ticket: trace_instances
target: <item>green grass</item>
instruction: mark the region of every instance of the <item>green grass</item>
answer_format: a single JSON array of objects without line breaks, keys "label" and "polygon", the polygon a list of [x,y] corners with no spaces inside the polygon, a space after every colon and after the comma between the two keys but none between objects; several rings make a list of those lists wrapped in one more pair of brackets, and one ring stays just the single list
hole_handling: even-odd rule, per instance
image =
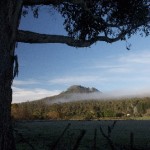
[{"label": "green grass", "polygon": [[[69,123],[71,123],[71,125],[65,133],[63,137],[61,139],[57,146],[57,149],[61,150],[65,149],[66,150],[71,150],[75,144],[80,134],[81,130],[86,130],[86,133],[81,142],[79,148],[79,150],[91,150],[94,143],[94,133],[95,129],[97,129],[97,133],[96,144],[98,149],[109,149],[108,143],[102,135],[100,131],[100,126],[102,127],[106,134],[107,132],[108,125],[112,125],[113,121],[106,121],[102,120],[104,121],[27,121],[17,122],[15,125],[15,129],[18,130],[18,133],[21,133],[26,141],[32,145],[33,145],[36,150],[47,150],[51,148],[52,144],[56,141],[63,131],[68,124]],[[134,133],[134,145],[139,148],[140,147],[150,146],[150,121],[146,120],[142,121],[138,120],[121,120],[116,122],[116,124],[112,132],[111,137],[112,140],[115,144],[120,145],[129,145],[130,141],[129,139],[131,131],[132,132]],[[20,150],[31,150],[31,147],[21,142],[19,144],[20,137],[16,136],[17,149]]]}]

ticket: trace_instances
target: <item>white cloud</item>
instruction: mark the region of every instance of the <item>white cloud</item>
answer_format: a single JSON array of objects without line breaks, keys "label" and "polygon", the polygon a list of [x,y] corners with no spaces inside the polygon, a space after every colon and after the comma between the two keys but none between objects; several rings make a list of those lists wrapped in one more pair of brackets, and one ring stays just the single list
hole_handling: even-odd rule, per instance
[{"label": "white cloud", "polygon": [[14,80],[13,83],[14,86],[23,85],[27,85],[38,84],[39,82],[35,80]]},{"label": "white cloud", "polygon": [[96,65],[95,65],[90,68],[100,69],[98,68],[102,69],[106,69],[119,68],[124,67],[121,65],[111,65],[110,63],[110,66],[108,62],[106,66],[106,64],[102,65],[99,65],[97,62]]},{"label": "white cloud", "polygon": [[28,90],[30,89],[25,89],[21,88],[13,87],[13,103],[15,103],[34,100],[40,99],[42,98],[51,96],[59,94],[61,91],[57,90],[50,91],[45,89],[35,88],[36,89],[32,89]]},{"label": "white cloud", "polygon": [[102,81],[106,81],[106,78],[102,78],[98,76],[67,76],[69,77],[65,77],[53,79],[49,81],[49,83],[54,84],[67,84],[65,85],[72,84],[81,84],[91,82]]},{"label": "white cloud", "polygon": [[133,71],[133,69],[129,67],[125,67],[119,68],[120,67],[116,68],[110,68],[108,71],[112,73],[131,73],[129,72]]},{"label": "white cloud", "polygon": [[[107,64],[101,65],[96,64],[96,65],[92,67],[90,68],[96,69],[100,69],[104,71],[102,72],[115,73],[127,73],[133,71],[133,68],[128,65],[121,62],[118,62],[117,58],[116,60],[110,60],[110,62],[107,61]],[[115,65],[112,65],[112,61],[114,64]]]},{"label": "white cloud", "polygon": [[106,77],[108,72],[109,76],[111,73],[123,74],[128,73],[128,74],[137,73],[137,77],[138,76],[138,72],[149,73],[150,73],[149,64],[150,66],[150,50],[141,50],[136,52],[136,51],[124,54],[122,57],[122,55],[120,56],[117,55],[109,58],[107,57],[106,57],[104,62],[102,63],[101,64],[101,60],[96,62],[88,68],[95,70],[95,69],[99,69],[100,72],[102,70],[106,75]]},{"label": "white cloud", "polygon": [[127,56],[120,57],[119,60],[120,62],[125,63],[130,63],[134,64],[132,63],[136,64],[134,63],[139,64],[150,64],[150,50],[144,50],[142,51],[137,53],[135,52],[132,53],[127,55]]},{"label": "white cloud", "polygon": [[130,87],[127,89],[122,89],[114,90],[104,93],[104,95],[112,97],[117,97],[115,98],[120,97],[118,98],[123,97],[143,97],[150,96],[150,91],[149,93],[150,89],[150,86],[146,87]]}]

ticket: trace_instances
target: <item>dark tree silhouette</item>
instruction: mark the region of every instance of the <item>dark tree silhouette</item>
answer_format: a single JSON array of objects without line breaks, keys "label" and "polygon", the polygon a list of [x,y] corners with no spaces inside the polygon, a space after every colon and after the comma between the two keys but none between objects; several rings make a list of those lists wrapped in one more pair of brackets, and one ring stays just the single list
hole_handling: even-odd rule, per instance
[{"label": "dark tree silhouette", "polygon": [[[110,43],[115,42],[121,40],[125,40],[135,34],[139,31],[143,35],[149,36],[150,26],[150,4],[149,0],[83,0],[0,0],[0,150],[15,150],[15,144],[13,136],[10,113],[11,115],[12,88],[11,88],[14,77],[18,74],[18,67],[17,56],[15,56],[15,46],[16,42],[35,43],[59,43],[66,44],[70,46],[79,47],[88,47],[94,43],[98,41],[104,41]],[[64,27],[68,33],[68,36],[60,35],[50,35],[35,33],[30,31],[26,31],[18,30],[19,23],[21,16],[21,14],[25,15],[27,10],[31,5],[33,8],[34,17],[38,17],[38,8],[39,4],[42,8],[43,5],[47,5],[56,9],[64,18]]]}]

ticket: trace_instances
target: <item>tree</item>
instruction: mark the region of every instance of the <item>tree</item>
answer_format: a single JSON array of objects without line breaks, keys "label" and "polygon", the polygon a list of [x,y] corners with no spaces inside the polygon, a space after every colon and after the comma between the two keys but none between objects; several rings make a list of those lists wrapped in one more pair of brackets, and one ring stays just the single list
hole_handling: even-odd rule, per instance
[{"label": "tree", "polygon": [[[10,113],[11,113],[12,90],[11,87],[14,78],[18,73],[18,64],[17,57],[15,54],[15,48],[16,42],[35,43],[59,43],[66,44],[70,46],[79,47],[88,47],[94,43],[98,41],[104,41],[110,43],[115,42],[119,40],[125,40],[133,35],[139,31],[143,35],[144,33],[147,37],[149,35],[150,27],[150,14],[149,10],[150,5],[149,0],[130,0],[126,1],[120,0],[1,0],[0,3],[0,150],[15,150],[15,144],[13,136]],[[32,5],[34,16],[38,18],[38,6],[46,5],[55,8],[64,18],[64,26],[67,32],[68,32],[68,36],[60,35],[50,35],[35,33],[30,31],[26,31],[18,30],[19,22],[22,14],[26,14],[28,8]]]}]

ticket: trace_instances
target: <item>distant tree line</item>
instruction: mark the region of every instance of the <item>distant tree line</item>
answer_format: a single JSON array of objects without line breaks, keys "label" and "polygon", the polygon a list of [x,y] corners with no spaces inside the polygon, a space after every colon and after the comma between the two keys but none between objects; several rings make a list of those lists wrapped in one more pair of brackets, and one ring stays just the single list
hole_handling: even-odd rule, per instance
[{"label": "distant tree line", "polygon": [[63,119],[67,120],[70,119],[85,120],[95,119],[116,118],[120,118],[124,119],[132,117],[139,117],[150,116],[150,100],[149,96],[144,98],[131,98],[118,100],[89,100],[73,102],[64,103],[52,104],[48,104],[44,101],[40,101],[26,102],[18,104],[12,104],[12,117],[17,120],[24,120],[45,119]]}]

